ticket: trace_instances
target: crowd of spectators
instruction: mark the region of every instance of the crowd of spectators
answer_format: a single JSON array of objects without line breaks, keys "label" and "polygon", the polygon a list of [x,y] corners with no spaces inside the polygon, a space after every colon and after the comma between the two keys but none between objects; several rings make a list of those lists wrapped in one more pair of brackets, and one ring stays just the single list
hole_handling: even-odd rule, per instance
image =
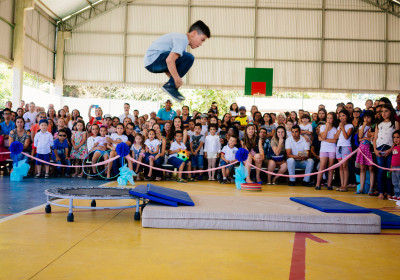
[{"label": "crowd of spectators", "polygon": [[[136,107],[133,111],[129,103],[125,103],[121,115],[113,116],[104,113],[99,105],[90,105],[88,112],[88,123],[84,121],[80,111],[65,106],[57,111],[51,103],[47,109],[22,101],[16,110],[12,110],[12,104],[9,100],[0,112],[0,152],[7,151],[12,141],[22,142],[24,152],[44,161],[79,166],[86,162],[96,163],[116,156],[116,146],[123,141],[130,147],[132,157],[137,161],[149,164],[149,168],[128,160],[128,167],[137,174],[136,180],[157,180],[170,179],[169,174],[152,168],[175,168],[180,171],[187,170],[208,170],[208,172],[185,175],[178,173],[177,181],[183,183],[201,180],[218,181],[224,184],[234,181],[235,154],[240,147],[250,151],[247,161],[258,168],[253,168],[247,163],[248,176],[245,181],[272,184],[278,184],[282,174],[294,175],[300,172],[306,174],[330,168],[327,172],[312,176],[303,177],[301,184],[320,190],[324,186],[329,190],[346,191],[357,184],[355,175],[359,176],[360,185],[356,193],[365,193],[369,184],[369,194],[381,198],[396,198],[400,196],[399,189],[400,171],[388,172],[380,168],[376,168],[373,164],[388,168],[400,166],[400,133],[399,129],[400,93],[394,107],[389,99],[384,97],[374,101],[366,100],[364,108],[355,107],[351,102],[337,104],[336,111],[328,112],[322,104],[313,113],[302,110],[282,113],[261,113],[255,104],[250,110],[235,103],[230,105],[229,112],[221,115],[217,102],[213,103],[207,112],[191,111],[188,105],[174,111],[171,100],[167,100],[164,107],[157,112],[141,115]],[[55,168],[52,175],[96,178],[102,173],[105,178],[112,178],[119,161],[115,161],[107,164],[100,173],[97,167],[88,168],[88,175],[81,167]],[[50,177],[51,172],[49,165],[30,160],[34,178]],[[188,151],[189,159],[185,161],[177,155],[184,150]],[[279,174],[274,176],[261,173],[260,168]],[[296,185],[296,179],[290,176],[288,184],[292,186]],[[0,158],[2,164],[10,157],[4,153]],[[342,161],[341,166],[335,169],[329,167]],[[349,155],[359,147],[359,151],[348,159]],[[219,166],[223,167],[220,172],[214,170]],[[20,153],[18,161],[26,157]]]}]

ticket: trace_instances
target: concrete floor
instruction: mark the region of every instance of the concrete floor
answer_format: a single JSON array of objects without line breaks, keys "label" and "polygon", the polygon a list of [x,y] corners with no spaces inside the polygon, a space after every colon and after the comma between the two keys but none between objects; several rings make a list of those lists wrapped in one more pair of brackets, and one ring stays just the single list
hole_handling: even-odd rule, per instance
[{"label": "concrete floor", "polygon": [[[134,209],[118,210],[74,210],[75,220],[72,224],[66,221],[67,209],[52,205],[52,214],[44,214],[44,204],[26,212],[6,217],[0,221],[0,279],[272,279],[398,279],[397,267],[400,262],[400,230],[382,230],[382,234],[343,234],[241,231],[195,230],[162,229],[142,228],[140,221],[133,221]],[[381,201],[374,197],[324,190],[316,192],[313,188],[263,185],[263,192],[251,193],[237,190],[233,184],[224,185],[206,181],[184,184],[162,181],[156,185],[185,190],[190,194],[226,196],[266,196],[277,197],[300,196],[326,196],[365,207],[382,209],[398,215],[400,210],[392,201]],[[105,181],[87,181],[83,179],[62,179],[38,180],[30,179],[15,185],[9,183],[7,176],[0,181],[1,204],[7,203],[8,207],[3,207],[2,213],[13,213],[45,202],[44,189],[64,185],[96,185]],[[97,201],[98,206],[123,206],[127,201],[113,200],[109,201]],[[75,201],[76,205],[90,205],[90,200]],[[108,186],[118,186],[114,181]],[[62,200],[61,204],[67,204],[68,200]]]}]

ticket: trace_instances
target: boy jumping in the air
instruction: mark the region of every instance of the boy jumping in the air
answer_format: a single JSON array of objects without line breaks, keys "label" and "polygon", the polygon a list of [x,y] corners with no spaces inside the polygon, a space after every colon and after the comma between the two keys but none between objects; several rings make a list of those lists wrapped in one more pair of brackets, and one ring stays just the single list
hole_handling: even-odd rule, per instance
[{"label": "boy jumping in the air", "polygon": [[163,35],[152,43],[146,52],[144,59],[145,68],[152,73],[165,73],[170,79],[162,88],[165,92],[172,96],[176,101],[180,102],[186,98],[179,93],[178,89],[182,84],[182,78],[188,71],[191,67],[194,61],[194,57],[192,54],[185,51],[188,45],[193,49],[200,47],[205,40],[210,37],[210,31],[208,26],[203,22],[199,20],[190,27],[188,33],[184,34],[180,33],[171,33]]}]

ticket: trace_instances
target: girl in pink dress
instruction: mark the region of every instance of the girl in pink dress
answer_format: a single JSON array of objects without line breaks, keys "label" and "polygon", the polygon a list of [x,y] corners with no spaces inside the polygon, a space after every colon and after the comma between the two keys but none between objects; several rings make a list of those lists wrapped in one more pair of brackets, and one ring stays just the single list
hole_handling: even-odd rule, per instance
[{"label": "girl in pink dress", "polygon": [[365,111],[363,117],[363,123],[360,127],[358,133],[359,149],[357,153],[356,161],[360,166],[360,187],[356,194],[364,194],[364,188],[365,184],[367,167],[368,167],[370,174],[370,192],[373,192],[372,188],[374,184],[374,167],[371,162],[373,162],[372,154],[370,149],[371,147],[371,140],[373,135],[371,132],[371,127],[374,121],[374,116],[372,111]]}]

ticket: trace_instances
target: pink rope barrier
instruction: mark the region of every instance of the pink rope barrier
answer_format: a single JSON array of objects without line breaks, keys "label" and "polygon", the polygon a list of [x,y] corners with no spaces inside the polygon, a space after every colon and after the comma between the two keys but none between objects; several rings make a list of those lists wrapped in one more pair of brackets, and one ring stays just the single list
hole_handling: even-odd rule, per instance
[{"label": "pink rope barrier", "polygon": [[400,169],[388,168],[382,167],[376,164],[370,159],[360,150],[361,155],[369,162],[374,166],[375,166],[381,169],[388,171],[400,171]]},{"label": "pink rope barrier", "polygon": [[293,175],[280,174],[267,171],[259,168],[250,163],[245,163],[255,168],[267,174],[281,176],[283,177],[298,178],[316,175],[336,168],[343,164],[343,163],[351,158],[358,150],[359,149],[356,149],[346,157],[339,162],[324,170],[319,171],[312,173],[305,174]]},{"label": "pink rope barrier", "polygon": [[188,174],[195,173],[201,173],[210,171],[217,170],[233,165],[238,163],[237,161],[223,166],[206,170],[187,171],[175,171],[163,169],[155,167],[153,167],[144,163],[138,161],[134,159],[129,155],[125,157],[127,159],[138,164],[151,168],[155,170],[168,172],[175,173],[183,173],[181,174],[190,173]]},{"label": "pink rope barrier", "polygon": [[[388,171],[400,171],[400,169],[382,167],[376,164],[371,160],[360,150],[356,149],[341,161],[324,170],[311,173],[307,174],[289,175],[285,174],[280,174],[263,170],[252,164],[244,161],[244,165],[248,165],[265,173],[270,175],[286,177],[298,178],[316,175],[322,173],[324,173],[330,170],[335,169],[351,158],[355,153],[359,151],[372,165],[378,168]],[[217,170],[237,164],[237,161],[233,163],[227,164],[227,165],[205,170],[187,171],[176,171],[164,169],[148,165],[142,162],[140,162],[134,159],[129,155],[125,157],[129,161],[160,171],[174,173],[180,173],[184,174],[191,173],[202,173],[210,171]],[[84,166],[87,167],[92,167],[101,166],[109,163],[121,157],[118,155],[105,161],[100,162],[95,164],[78,166],[74,165],[69,166],[60,164],[51,163],[37,158],[26,153],[22,152],[22,154],[30,158],[46,164],[58,167],[76,168]],[[11,152],[2,152],[0,155],[5,154],[11,154]]]},{"label": "pink rope barrier", "polygon": [[105,161],[100,162],[95,164],[89,165],[83,165],[83,164],[78,166],[74,165],[68,166],[70,165],[65,165],[52,163],[39,159],[23,152],[22,153],[22,154],[28,157],[43,163],[57,167],[77,168],[80,167],[84,166],[85,167],[92,167],[104,165],[115,160],[119,158],[120,156],[118,155]]}]

